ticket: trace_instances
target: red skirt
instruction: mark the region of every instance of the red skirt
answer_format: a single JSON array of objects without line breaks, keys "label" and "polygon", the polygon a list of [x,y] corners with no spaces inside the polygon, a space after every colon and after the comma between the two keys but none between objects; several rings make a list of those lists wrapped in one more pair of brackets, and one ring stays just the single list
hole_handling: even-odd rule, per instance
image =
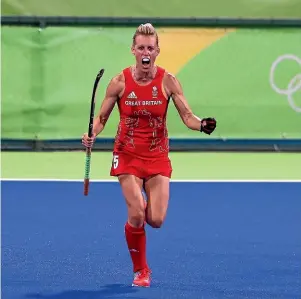
[{"label": "red skirt", "polygon": [[133,156],[123,152],[121,153],[113,153],[112,165],[110,173],[111,176],[118,176],[122,174],[130,174],[134,175],[139,178],[143,179],[147,179],[155,175],[160,175],[165,176],[171,178],[172,170],[171,160],[167,157],[154,158],[150,159],[145,159]]}]

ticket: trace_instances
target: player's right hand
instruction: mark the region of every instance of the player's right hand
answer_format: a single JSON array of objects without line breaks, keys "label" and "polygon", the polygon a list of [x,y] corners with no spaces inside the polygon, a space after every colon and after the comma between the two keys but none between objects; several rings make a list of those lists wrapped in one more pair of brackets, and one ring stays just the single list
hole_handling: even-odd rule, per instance
[{"label": "player's right hand", "polygon": [[88,133],[85,133],[82,137],[82,144],[87,148],[91,148],[93,146],[95,139],[96,136],[94,134],[90,137],[89,138]]},{"label": "player's right hand", "polygon": [[202,119],[201,124],[201,132],[203,132],[209,135],[215,130],[216,126],[216,122],[215,118],[210,117]]}]

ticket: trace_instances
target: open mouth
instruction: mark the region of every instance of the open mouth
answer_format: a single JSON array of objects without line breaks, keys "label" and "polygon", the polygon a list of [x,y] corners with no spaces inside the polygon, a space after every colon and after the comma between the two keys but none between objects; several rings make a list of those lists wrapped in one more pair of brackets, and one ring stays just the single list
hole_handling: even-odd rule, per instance
[{"label": "open mouth", "polygon": [[149,65],[150,63],[150,58],[146,57],[147,58],[142,58],[142,64],[145,65]]}]

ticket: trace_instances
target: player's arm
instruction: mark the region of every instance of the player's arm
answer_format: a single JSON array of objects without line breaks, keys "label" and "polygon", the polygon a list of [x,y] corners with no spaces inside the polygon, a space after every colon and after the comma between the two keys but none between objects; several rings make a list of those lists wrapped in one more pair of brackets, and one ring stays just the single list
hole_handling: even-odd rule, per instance
[{"label": "player's arm", "polygon": [[169,73],[167,73],[164,79],[164,84],[167,94],[172,97],[175,106],[183,122],[189,129],[203,132],[207,134],[211,134],[214,130],[216,126],[216,121],[212,118],[205,118],[201,119],[193,113],[186,99],[181,85],[179,81],[176,77]]},{"label": "player's arm", "polygon": [[96,136],[102,132],[116,103],[122,92],[124,87],[123,81],[120,74],[111,80],[107,87],[105,96],[100,108],[100,109],[94,121],[93,126],[93,135]]},{"label": "player's arm", "polygon": [[90,148],[93,144],[96,136],[102,132],[111,113],[118,99],[121,95],[123,91],[124,87],[124,81],[121,74],[112,79],[108,85],[106,91],[105,96],[98,113],[94,120],[93,125],[92,135],[90,138],[86,132],[82,138],[82,144],[86,147]]}]

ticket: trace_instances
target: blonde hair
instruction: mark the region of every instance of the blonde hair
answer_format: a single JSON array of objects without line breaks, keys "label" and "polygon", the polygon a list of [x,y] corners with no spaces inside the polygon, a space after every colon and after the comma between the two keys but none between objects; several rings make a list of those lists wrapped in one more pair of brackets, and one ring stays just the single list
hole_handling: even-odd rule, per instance
[{"label": "blonde hair", "polygon": [[152,24],[148,23],[144,24],[142,24],[137,28],[133,37],[133,45],[135,45],[135,41],[137,36],[139,35],[150,36],[155,36],[156,38],[156,42],[158,46],[159,44],[158,35],[155,29]]}]

